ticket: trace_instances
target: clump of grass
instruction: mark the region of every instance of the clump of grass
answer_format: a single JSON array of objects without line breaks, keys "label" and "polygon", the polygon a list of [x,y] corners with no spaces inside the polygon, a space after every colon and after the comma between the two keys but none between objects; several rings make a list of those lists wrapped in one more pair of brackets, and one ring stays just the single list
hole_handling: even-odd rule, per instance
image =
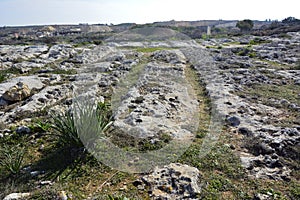
[{"label": "clump of grass", "polygon": [[4,81],[6,77],[4,74],[5,73],[0,72],[0,83]]},{"label": "clump of grass", "polygon": [[108,195],[107,198],[107,200],[131,200],[129,198],[122,196],[116,196]]},{"label": "clump of grass", "polygon": [[11,146],[5,145],[4,146],[0,148],[0,165],[13,174],[18,174],[22,168],[23,166],[24,157],[25,153],[25,149],[20,147],[16,147],[12,148]]},{"label": "clump of grass", "polygon": [[109,103],[103,102],[99,102],[97,105],[97,110],[96,108],[99,124],[101,130],[105,130],[105,128],[112,120],[112,114],[111,105]]},{"label": "clump of grass", "polygon": [[6,80],[7,79],[7,75],[10,74],[19,74],[20,72],[20,70],[14,67],[11,67],[11,68],[3,70],[0,71],[0,83]]},{"label": "clump of grass", "polygon": [[51,123],[42,121],[43,120],[37,119],[39,120],[35,120],[37,121],[33,123],[34,124],[29,125],[29,128],[34,132],[45,132],[49,131],[52,125]]},{"label": "clump of grass", "polygon": [[295,199],[300,199],[300,183],[292,183],[291,188],[290,186],[290,190],[291,196]]},{"label": "clump of grass", "polygon": [[59,142],[60,144],[72,147],[83,147],[82,141],[80,139],[75,123],[73,114],[69,111],[66,112],[62,114],[52,114],[51,117],[53,119],[53,123],[52,127],[58,134],[59,138]]},{"label": "clump of grass", "polygon": [[[110,109],[110,105],[106,103],[98,103],[96,109],[93,109],[93,106],[87,105],[78,108],[72,111],[68,111],[62,114],[51,115],[53,122],[52,128],[58,133],[59,139],[59,143],[65,146],[72,147],[76,147],[80,148],[84,146],[83,141],[87,143],[86,139],[93,141],[93,140],[97,136],[93,133],[103,132],[111,125],[112,117],[112,113]],[[85,135],[80,135],[83,130]],[[95,119],[96,117],[96,123],[94,119]]]}]

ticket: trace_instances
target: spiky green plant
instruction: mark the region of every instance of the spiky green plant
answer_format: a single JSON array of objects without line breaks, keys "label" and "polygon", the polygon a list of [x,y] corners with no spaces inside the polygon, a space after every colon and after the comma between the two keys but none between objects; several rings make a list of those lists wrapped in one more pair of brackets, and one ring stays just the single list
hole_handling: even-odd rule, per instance
[{"label": "spiky green plant", "polygon": [[110,105],[106,103],[99,103],[96,107],[88,103],[80,103],[75,101],[74,110],[66,112],[62,114],[57,114],[51,115],[54,123],[52,127],[58,134],[59,138],[59,142],[64,145],[75,147],[82,147],[94,141],[104,133],[112,123],[112,113],[110,109]]},{"label": "spiky green plant", "polygon": [[13,174],[18,174],[22,168],[24,159],[25,151],[25,149],[18,146],[17,147],[13,147],[6,145],[4,145],[4,146],[0,148],[0,165],[4,167],[5,169],[9,171]]},{"label": "spiky green plant", "polygon": [[129,198],[122,196],[116,196],[108,195],[107,198],[109,200],[129,200]]},{"label": "spiky green plant", "polygon": [[81,139],[85,145],[93,145],[96,140],[100,138],[104,137],[104,132],[109,128],[112,123],[112,112],[110,108],[110,104],[104,103],[99,103],[96,105],[93,103],[89,101],[74,101],[74,113],[77,130],[79,133]]},{"label": "spiky green plant", "polygon": [[73,114],[69,111],[66,112],[57,114],[51,114],[51,119],[52,117],[53,123],[52,128],[58,133],[59,141],[60,144],[69,147],[83,147],[83,145],[78,134],[77,128],[76,128]]},{"label": "spiky green plant", "polygon": [[99,102],[97,105],[96,114],[98,119],[99,125],[99,127],[101,131],[105,131],[110,125],[112,120],[112,114],[111,105],[109,103],[103,102]]}]

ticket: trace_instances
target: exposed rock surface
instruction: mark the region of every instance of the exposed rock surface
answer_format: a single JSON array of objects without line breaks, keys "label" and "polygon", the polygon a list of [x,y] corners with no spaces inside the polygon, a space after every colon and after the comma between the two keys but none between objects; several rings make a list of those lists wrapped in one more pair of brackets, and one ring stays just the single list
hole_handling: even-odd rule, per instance
[{"label": "exposed rock surface", "polygon": [[[233,37],[229,39],[215,39],[195,41],[191,40],[179,41],[162,41],[124,40],[124,36],[109,39],[105,45],[80,47],[64,44],[50,46],[44,45],[8,46],[0,45],[0,55],[1,69],[7,73],[4,80],[0,85],[0,121],[1,125],[0,138],[10,137],[13,131],[7,128],[17,126],[16,133],[23,135],[31,133],[30,128],[21,123],[31,120],[34,116],[41,115],[46,111],[60,112],[69,108],[76,96],[92,94],[99,103],[111,98],[113,107],[114,126],[135,137],[149,140],[153,145],[162,133],[177,139],[192,139],[197,126],[195,114],[199,105],[194,93],[186,79],[185,69],[191,65],[206,88],[207,93],[212,103],[211,107],[212,120],[222,127],[226,126],[229,135],[236,139],[235,149],[250,177],[290,181],[293,170],[298,169],[292,162],[299,162],[300,130],[300,96],[299,87],[300,81],[299,60],[300,32],[287,33],[288,38],[265,36],[258,39],[253,36]],[[201,192],[199,171],[189,166],[178,164],[171,164],[161,168],[157,168],[149,175],[144,176],[143,181],[150,186],[153,199],[197,199],[197,194]],[[139,48],[158,48],[167,48],[149,53],[139,52]],[[131,34],[124,34],[129,38],[146,35],[144,31]],[[257,199],[269,199],[268,195],[256,194]],[[35,177],[43,171],[32,171],[31,175]],[[160,32],[154,32],[158,38]]]},{"label": "exposed rock surface", "polygon": [[[219,50],[211,49],[210,55],[198,48],[190,48],[184,52],[186,56],[195,67],[198,72],[200,77],[206,82],[209,95],[216,104],[217,110],[225,116],[230,126],[239,128],[237,132],[245,137],[245,145],[239,150],[243,165],[249,170],[251,176],[258,178],[264,178],[290,180],[290,171],[288,164],[290,159],[299,161],[299,147],[299,120],[291,127],[278,126],[277,123],[284,119],[289,112],[295,112],[299,111],[299,97],[292,103],[284,99],[276,99],[276,97],[269,97],[268,101],[259,100],[260,96],[251,97],[247,95],[248,90],[254,87],[270,87],[292,86],[297,84],[299,70],[290,70],[299,59],[299,33],[289,33],[292,39],[263,38],[271,42],[254,45],[252,50],[246,49],[249,47],[226,47]],[[251,52],[261,60],[266,59],[265,63],[249,56]],[[214,40],[214,45],[220,45],[220,41]],[[248,43],[256,38],[252,37],[246,42]],[[263,54],[268,52],[268,56]],[[211,55],[214,59],[209,59]],[[235,132],[236,128],[232,128]]]},{"label": "exposed rock surface", "polygon": [[[162,133],[168,134],[173,137],[184,138],[192,137],[192,133],[188,133],[195,126],[192,122],[195,116],[197,108],[197,102],[191,88],[185,80],[184,69],[186,66],[180,63],[185,63],[184,56],[177,51],[158,51],[153,53],[152,57],[154,60],[146,65],[136,81],[129,90],[125,92],[121,98],[122,99],[116,111],[114,125],[119,128],[127,132],[130,132],[141,138],[157,137],[157,134]],[[191,127],[187,129],[183,127]]]},{"label": "exposed rock surface", "polygon": [[25,84],[21,82],[19,82],[14,86],[10,88],[5,92],[2,96],[3,99],[10,102],[14,102],[21,101],[29,97],[31,93],[30,89],[29,89],[28,85]]},{"label": "exposed rock surface", "polygon": [[199,170],[196,168],[176,163],[171,163],[171,164],[162,168],[157,168],[149,175],[142,177],[143,182],[150,186],[150,194],[153,199],[193,199],[197,199],[197,196],[201,191],[200,181],[201,177]]}]

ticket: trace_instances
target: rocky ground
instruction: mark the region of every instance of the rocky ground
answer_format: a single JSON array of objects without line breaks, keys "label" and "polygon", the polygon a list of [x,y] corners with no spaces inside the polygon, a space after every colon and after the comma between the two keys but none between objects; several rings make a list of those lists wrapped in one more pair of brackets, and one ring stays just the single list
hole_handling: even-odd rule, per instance
[{"label": "rocky ground", "polygon": [[[102,44],[81,46],[70,44],[42,45],[0,45],[1,72],[0,77],[0,140],[2,147],[0,185],[0,198],[11,199],[100,199],[115,198],[119,195],[135,199],[299,199],[300,120],[300,32],[290,32],[285,35],[261,36],[245,36],[204,40],[190,40],[173,31],[166,31],[164,36],[160,34],[163,30],[151,31],[147,29],[112,37]],[[111,142],[100,149],[106,149],[105,154],[94,154],[100,163],[92,157],[93,151],[85,146],[64,146],[57,137],[54,118],[71,111],[76,101],[82,96],[89,97],[80,106],[96,101],[98,105],[108,106],[112,114],[111,125],[103,136]],[[93,142],[93,147],[103,143],[96,138]],[[73,124],[73,128],[84,132],[92,129],[82,129]],[[157,37],[165,39],[166,35],[173,39],[161,41]],[[13,152],[23,152],[22,159]],[[10,158],[14,158],[9,162],[2,162]],[[20,166],[14,161],[20,160]],[[145,40],[141,39],[147,32]],[[139,173],[133,176],[131,172]]]}]

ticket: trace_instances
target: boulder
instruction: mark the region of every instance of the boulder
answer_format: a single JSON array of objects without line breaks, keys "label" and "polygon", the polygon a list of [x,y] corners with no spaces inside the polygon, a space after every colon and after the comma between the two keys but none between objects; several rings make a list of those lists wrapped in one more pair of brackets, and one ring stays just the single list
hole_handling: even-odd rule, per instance
[{"label": "boulder", "polygon": [[15,102],[21,101],[29,97],[31,93],[31,91],[28,86],[28,85],[22,82],[18,82],[18,83],[7,90],[2,96],[3,99],[7,101],[14,102]]}]

